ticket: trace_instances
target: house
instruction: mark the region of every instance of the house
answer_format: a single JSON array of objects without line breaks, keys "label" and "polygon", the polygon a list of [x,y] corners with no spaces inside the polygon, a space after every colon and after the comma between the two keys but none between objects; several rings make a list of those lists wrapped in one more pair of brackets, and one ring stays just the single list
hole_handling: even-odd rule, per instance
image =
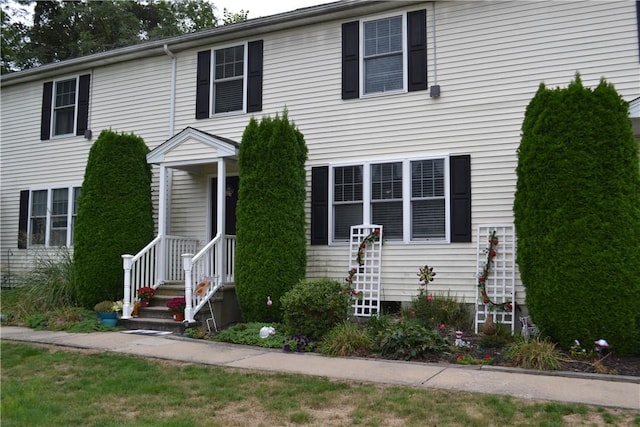
[{"label": "house", "polygon": [[[32,264],[35,255],[72,245],[76,202],[91,144],[102,129],[139,134],[151,149],[148,160],[153,166],[158,239],[143,253],[124,258],[125,271],[145,271],[141,264],[158,258],[163,267],[145,279],[156,284],[177,278],[185,279],[188,297],[200,282],[206,286],[206,296],[189,302],[188,317],[201,308],[217,286],[233,280],[234,204],[237,198],[238,148],[243,132],[251,117],[275,116],[285,110],[304,135],[308,148],[308,277],[345,278],[353,259],[350,225],[378,224],[384,227],[384,246],[380,258],[380,300],[385,304],[410,301],[418,292],[418,269],[428,263],[439,274],[429,289],[448,292],[470,303],[477,303],[477,279],[487,232],[498,228],[509,239],[502,262],[510,271],[508,296],[523,306],[526,297],[516,269],[512,206],[516,182],[517,151],[525,108],[542,81],[549,87],[566,86],[579,71],[584,85],[593,88],[604,76],[632,106],[631,115],[636,135],[640,139],[638,99],[640,95],[640,10],[637,1],[387,1],[375,2],[355,0],[325,4],[56,63],[2,76],[0,242],[3,281]],[[125,273],[132,299],[140,282],[135,274]],[[200,252],[198,260],[182,254]]]}]

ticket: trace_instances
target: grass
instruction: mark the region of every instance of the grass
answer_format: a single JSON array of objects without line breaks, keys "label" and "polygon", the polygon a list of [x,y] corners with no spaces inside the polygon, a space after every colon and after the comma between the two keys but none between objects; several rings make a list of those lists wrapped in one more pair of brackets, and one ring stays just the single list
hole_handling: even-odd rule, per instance
[{"label": "grass", "polygon": [[526,401],[509,397],[457,392],[425,390],[416,388],[341,382],[320,378],[297,375],[265,373],[145,359],[126,355],[82,352],[30,344],[2,342],[1,374],[2,380],[1,410],[3,427],[19,426],[79,425],[88,426],[255,426],[292,425],[337,426],[437,425],[458,426],[514,426],[597,425],[640,426],[639,412],[592,407],[584,405]]}]

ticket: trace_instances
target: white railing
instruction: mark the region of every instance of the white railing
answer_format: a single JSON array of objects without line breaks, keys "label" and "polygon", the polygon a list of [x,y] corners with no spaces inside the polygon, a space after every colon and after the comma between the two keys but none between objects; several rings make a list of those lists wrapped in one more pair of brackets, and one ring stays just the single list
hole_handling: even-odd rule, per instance
[{"label": "white railing", "polygon": [[197,249],[199,241],[193,238],[159,235],[136,255],[123,254],[124,283],[123,318],[130,318],[133,309],[132,302],[137,296],[138,288],[149,286],[157,289],[164,281],[181,281],[186,279],[182,268],[181,255],[185,253],[194,253]]},{"label": "white railing", "polygon": [[[185,315],[185,320],[193,323],[195,316],[223,285],[234,281],[235,236],[228,236],[223,237],[219,234],[194,256],[188,253],[182,255],[185,278],[185,298],[186,302]],[[204,289],[196,294],[196,286],[201,283]]]}]

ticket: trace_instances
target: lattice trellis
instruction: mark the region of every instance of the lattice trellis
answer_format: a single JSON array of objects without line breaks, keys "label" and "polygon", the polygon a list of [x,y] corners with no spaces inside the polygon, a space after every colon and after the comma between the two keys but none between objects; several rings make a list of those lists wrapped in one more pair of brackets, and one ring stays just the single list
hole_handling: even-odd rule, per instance
[{"label": "lattice trellis", "polygon": [[[355,316],[369,317],[380,313],[380,289],[381,271],[382,225],[367,224],[363,225],[351,226],[349,256],[349,270],[355,269],[355,273],[352,278],[352,289],[360,294],[353,298],[353,306]],[[365,239],[375,231],[379,229],[381,237],[377,240],[366,243],[362,253],[361,259],[362,265],[358,261],[358,254]]]},{"label": "lattice trellis", "polygon": [[499,304],[506,302],[513,302],[509,311],[493,310],[483,303],[483,298],[478,287],[476,277],[476,303],[475,332],[478,333],[480,323],[484,324],[489,314],[493,313],[495,322],[510,326],[512,333],[515,329],[515,270],[516,238],[513,224],[485,224],[478,226],[477,272],[481,273],[487,261],[486,251],[489,245],[489,237],[494,230],[499,243],[495,248],[496,254],[491,264],[485,286],[488,298],[494,303]]}]

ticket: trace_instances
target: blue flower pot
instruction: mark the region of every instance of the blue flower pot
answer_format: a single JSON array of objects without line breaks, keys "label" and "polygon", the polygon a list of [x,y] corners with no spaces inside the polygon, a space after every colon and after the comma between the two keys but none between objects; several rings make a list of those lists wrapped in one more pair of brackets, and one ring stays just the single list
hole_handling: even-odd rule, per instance
[{"label": "blue flower pot", "polygon": [[118,316],[117,313],[113,312],[108,312],[110,313],[97,313],[98,318],[100,323],[106,326],[108,326],[112,327],[116,326],[118,320]]}]

